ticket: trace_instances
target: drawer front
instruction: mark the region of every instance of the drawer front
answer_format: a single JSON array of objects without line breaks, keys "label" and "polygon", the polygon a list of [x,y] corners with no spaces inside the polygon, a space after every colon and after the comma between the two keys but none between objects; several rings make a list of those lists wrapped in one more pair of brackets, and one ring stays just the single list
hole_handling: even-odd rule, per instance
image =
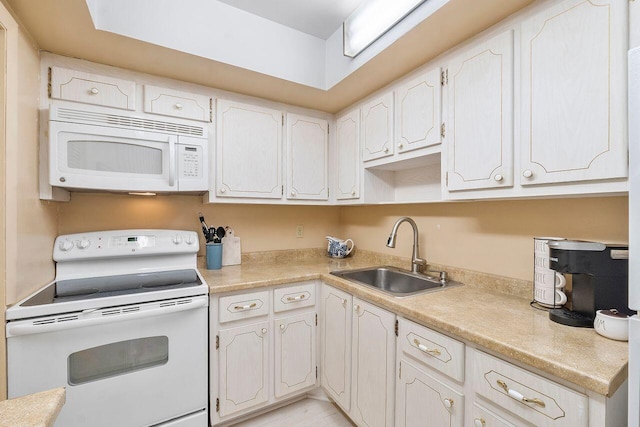
[{"label": "drawer front", "polygon": [[305,307],[314,306],[316,302],[316,290],[315,281],[303,284],[274,290],[274,312],[281,312]]},{"label": "drawer front", "polygon": [[257,317],[269,314],[269,306],[268,299],[269,291],[257,292],[221,297],[219,301],[219,322],[221,323]]},{"label": "drawer front", "polygon": [[207,122],[211,122],[211,98],[207,96],[148,85],[144,85],[144,111],[149,113]]},{"label": "drawer front", "polygon": [[474,427],[516,427],[515,425],[508,422],[492,412],[477,403],[474,402],[473,407],[472,418]]},{"label": "drawer front", "polygon": [[554,382],[478,351],[474,353],[474,369],[472,382],[474,386],[476,393],[480,395],[537,426],[559,426],[576,427],[588,425],[588,397]]},{"label": "drawer front", "polygon": [[51,67],[50,86],[51,84],[50,97],[52,98],[130,110],[135,110],[135,82],[113,78],[56,67]]},{"label": "drawer front", "polygon": [[404,353],[458,381],[463,382],[465,374],[464,370],[465,346],[463,343],[410,321],[403,319],[399,319],[399,332],[398,332],[401,348]]}]

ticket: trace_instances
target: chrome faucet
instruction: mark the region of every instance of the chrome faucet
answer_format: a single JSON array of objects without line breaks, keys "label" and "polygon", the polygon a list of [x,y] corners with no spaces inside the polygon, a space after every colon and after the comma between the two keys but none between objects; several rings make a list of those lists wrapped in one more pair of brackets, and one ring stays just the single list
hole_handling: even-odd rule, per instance
[{"label": "chrome faucet", "polygon": [[408,217],[400,217],[395,223],[387,242],[386,246],[390,248],[395,248],[397,231],[400,224],[407,221],[411,226],[413,230],[413,249],[411,263],[411,271],[414,273],[420,273],[423,268],[426,267],[427,263],[425,259],[420,258],[419,254],[418,231],[417,225],[414,220]]}]

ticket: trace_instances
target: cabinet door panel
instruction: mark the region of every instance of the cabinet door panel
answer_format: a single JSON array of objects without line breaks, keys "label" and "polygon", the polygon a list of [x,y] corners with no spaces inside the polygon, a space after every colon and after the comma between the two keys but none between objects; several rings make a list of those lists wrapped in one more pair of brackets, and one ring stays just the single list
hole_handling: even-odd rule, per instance
[{"label": "cabinet door panel", "polygon": [[369,102],[362,107],[362,123],[363,157],[364,161],[372,160],[393,155],[394,151],[393,138],[393,93],[391,92],[381,97],[373,100]]},{"label": "cabinet door panel", "polygon": [[464,414],[464,395],[454,390],[402,359],[401,364],[401,373],[397,387],[397,427],[427,426],[434,427],[462,427]]},{"label": "cabinet door panel", "polygon": [[626,102],[627,0],[566,0],[523,22],[522,27],[522,160],[521,181],[522,185],[554,182],[561,182],[627,177]]},{"label": "cabinet door panel", "polygon": [[395,315],[354,297],[353,324],[353,344],[352,367],[353,402],[351,412],[352,417],[359,425],[376,426],[393,426],[394,418],[395,372]]},{"label": "cabinet door panel", "polygon": [[401,153],[438,144],[441,142],[440,136],[441,116],[441,84],[440,79],[441,71],[439,67],[430,71],[398,88],[395,99],[396,103],[395,110],[396,114],[395,127],[396,142],[398,153]]},{"label": "cabinet door panel", "polygon": [[352,299],[351,295],[323,284],[322,291],[322,311],[321,315],[322,323],[322,375],[321,384],[326,393],[338,403],[345,411],[349,411],[351,388],[351,307]]},{"label": "cabinet door panel", "polygon": [[312,386],[316,383],[316,336],[315,313],[311,312],[302,315],[284,318],[275,321],[275,397],[281,397],[293,392]]},{"label": "cabinet door panel", "polygon": [[269,337],[268,323],[264,322],[241,327],[223,330],[219,331],[219,344],[220,370],[219,374],[220,388],[220,416],[223,417],[239,411],[266,403],[268,399],[268,343]]},{"label": "cabinet door panel", "polygon": [[355,110],[341,117],[336,120],[337,133],[336,138],[336,149],[337,157],[336,161],[337,169],[336,200],[357,199],[360,197],[360,172],[361,168],[360,155],[360,110]]},{"label": "cabinet door panel", "polygon": [[328,167],[328,122],[325,120],[302,116],[288,113],[287,121],[287,198],[294,200],[300,199],[305,200],[328,200],[328,181],[327,177]]},{"label": "cabinet door panel", "polygon": [[282,173],[281,158],[282,136],[282,115],[280,111],[218,99],[217,119],[216,196],[227,197],[282,198]]},{"label": "cabinet door panel", "polygon": [[507,31],[488,41],[468,49],[448,66],[448,90],[449,108],[446,126],[446,137],[448,144],[448,187],[449,191],[513,186],[513,31]]}]

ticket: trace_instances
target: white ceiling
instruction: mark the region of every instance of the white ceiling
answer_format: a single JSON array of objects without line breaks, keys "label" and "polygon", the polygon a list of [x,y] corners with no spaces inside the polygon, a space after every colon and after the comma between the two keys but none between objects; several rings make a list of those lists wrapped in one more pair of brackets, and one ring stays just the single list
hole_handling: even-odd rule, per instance
[{"label": "white ceiling", "polygon": [[219,1],[253,14],[325,40],[329,38],[349,15],[361,4],[364,0],[221,0]]}]

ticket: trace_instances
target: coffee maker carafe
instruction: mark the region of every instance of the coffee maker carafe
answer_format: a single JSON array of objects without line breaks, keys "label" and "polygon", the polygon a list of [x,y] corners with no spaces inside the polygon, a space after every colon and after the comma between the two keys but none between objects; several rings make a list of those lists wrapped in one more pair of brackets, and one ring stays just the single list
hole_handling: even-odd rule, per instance
[{"label": "coffee maker carafe", "polygon": [[571,310],[564,308],[551,310],[548,317],[555,322],[571,326],[584,327],[593,327],[593,323],[597,310],[614,308],[623,314],[636,314],[628,308],[628,246],[616,245],[607,245],[596,242],[563,240],[565,241],[550,241],[548,245],[550,250],[549,267],[558,272],[572,275]]}]

